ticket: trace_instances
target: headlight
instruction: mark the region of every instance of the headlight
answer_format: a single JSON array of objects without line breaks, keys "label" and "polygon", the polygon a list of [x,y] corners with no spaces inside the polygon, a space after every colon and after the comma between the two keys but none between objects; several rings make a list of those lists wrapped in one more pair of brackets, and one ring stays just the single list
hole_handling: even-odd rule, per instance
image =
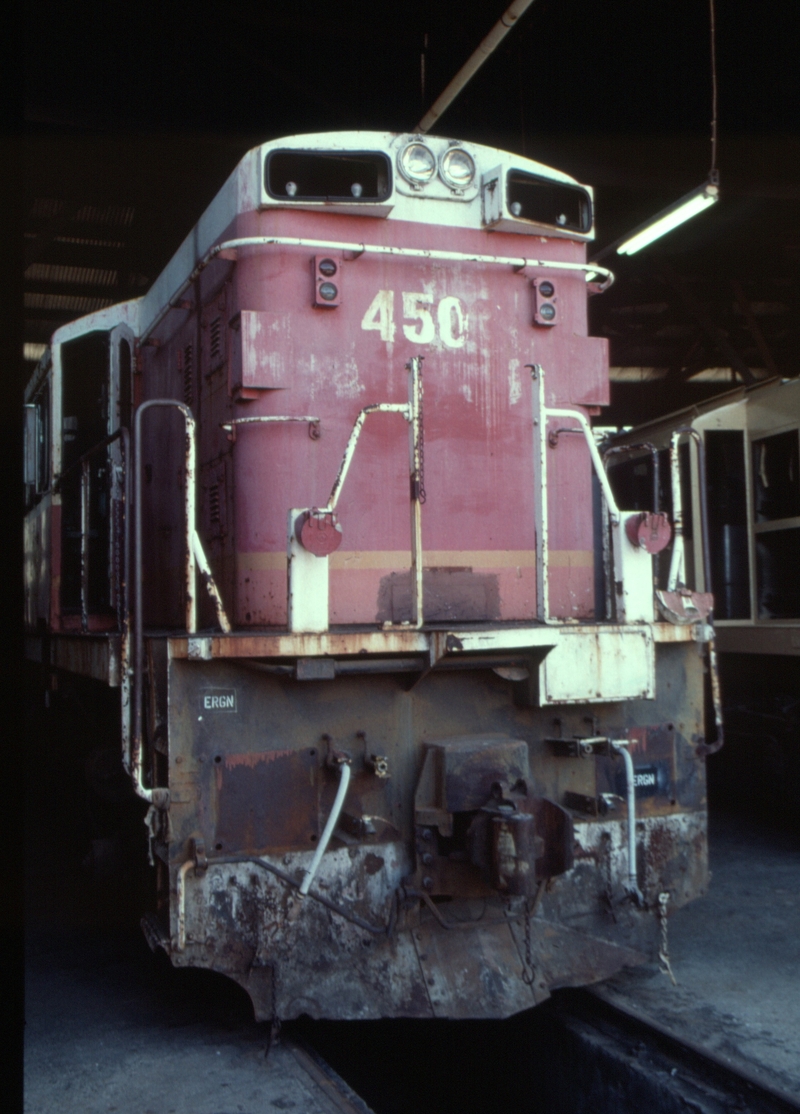
[{"label": "headlight", "polygon": [[410,182],[414,184],[422,184],[431,180],[436,170],[436,160],[434,154],[428,146],[420,142],[410,142],[400,153],[398,159],[398,166],[403,176]]},{"label": "headlight", "polygon": [[471,183],[475,175],[475,163],[467,151],[459,147],[454,147],[447,150],[441,157],[439,170],[442,180],[450,187],[456,189],[466,189]]}]

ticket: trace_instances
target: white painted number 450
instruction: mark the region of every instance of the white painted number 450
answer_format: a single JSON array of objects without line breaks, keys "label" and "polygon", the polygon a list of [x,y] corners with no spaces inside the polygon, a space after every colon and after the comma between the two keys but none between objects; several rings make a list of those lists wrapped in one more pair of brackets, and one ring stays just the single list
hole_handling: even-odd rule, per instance
[{"label": "white painted number 450", "polygon": [[[434,319],[433,295],[425,293],[402,292],[402,298],[404,319],[403,330],[406,339],[416,344],[435,343],[437,323],[439,338],[445,346],[457,349],[465,345],[467,327],[467,315],[459,299],[453,296],[447,296],[441,299],[435,308],[436,323]],[[364,331],[376,330],[384,342],[391,343],[395,340],[394,301],[394,290],[379,290],[364,315],[360,326]]]}]

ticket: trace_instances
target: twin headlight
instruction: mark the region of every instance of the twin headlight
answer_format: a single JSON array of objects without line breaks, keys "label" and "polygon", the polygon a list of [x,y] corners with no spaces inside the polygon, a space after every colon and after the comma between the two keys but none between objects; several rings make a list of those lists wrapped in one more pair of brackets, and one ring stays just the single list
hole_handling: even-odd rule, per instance
[{"label": "twin headlight", "polygon": [[[405,179],[413,185],[421,186],[431,181],[437,172],[437,159],[431,148],[421,141],[416,140],[407,144],[401,151],[398,157],[398,168]],[[456,146],[447,149],[438,159],[438,173],[443,182],[452,189],[463,190],[469,187],[475,178],[476,170],[474,161],[467,151],[460,147]]]}]

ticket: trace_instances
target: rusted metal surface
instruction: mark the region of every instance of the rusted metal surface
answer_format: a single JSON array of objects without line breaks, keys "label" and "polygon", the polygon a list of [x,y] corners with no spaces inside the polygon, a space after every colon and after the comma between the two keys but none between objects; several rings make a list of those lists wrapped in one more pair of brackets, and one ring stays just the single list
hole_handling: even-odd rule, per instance
[{"label": "rusted metal surface", "polygon": [[222,756],[214,755],[217,817],[214,846],[219,851],[242,850],[261,854],[272,848],[308,848],[319,838],[319,786],[321,761],[318,748],[311,747],[298,751],[270,751]]},{"label": "rusted metal surface", "polygon": [[[257,1016],[368,1017],[386,1016],[504,1016],[546,997],[551,987],[595,981],[654,952],[659,932],[653,904],[666,887],[676,908],[703,888],[706,878],[703,765],[688,738],[667,719],[651,727],[635,718],[659,712],[644,703],[597,714],[597,730],[626,735],[641,782],[637,787],[637,868],[646,907],[639,909],[626,897],[628,869],[624,808],[591,818],[564,807],[583,779],[586,795],[624,798],[620,760],[605,754],[558,756],[543,740],[552,730],[553,710],[515,705],[509,698],[514,684],[487,669],[438,675],[435,671],[409,693],[398,676],[380,675],[297,682],[291,673],[264,673],[225,659],[187,660],[169,661],[169,739],[170,843],[163,848],[169,862],[171,927],[161,931],[175,963],[210,966],[238,980],[253,998]],[[509,846],[497,824],[503,802],[532,817],[535,834],[524,852],[536,878],[550,879],[528,924],[533,981],[527,981],[525,898],[533,889],[521,881],[518,864],[525,841],[514,838],[514,869],[509,869]],[[353,768],[345,806],[306,898],[298,896],[324,822],[331,813],[338,780],[327,755],[346,752]],[[663,709],[687,707],[694,690],[685,688],[685,662],[695,646],[665,645],[662,676],[674,686],[659,697]],[[564,738],[582,734],[583,712],[579,708],[561,719]],[[197,870],[197,841],[206,848],[208,868]],[[438,755],[438,767],[426,775],[424,755]],[[442,740],[453,724],[469,738]],[[521,781],[537,794],[526,801]],[[469,858],[477,840],[483,853]]]},{"label": "rusted metal surface", "polygon": [[121,642],[119,634],[97,635],[91,634],[87,636],[52,635],[50,642],[50,662],[54,667],[98,680],[112,687],[120,686]]},{"label": "rusted metal surface", "polygon": [[[448,654],[550,648],[558,644],[560,638],[574,629],[559,630],[540,626],[490,626],[475,629],[417,631],[401,627],[384,630],[336,630],[319,634],[309,633],[289,634],[283,631],[272,633],[234,633],[228,639],[212,634],[202,636],[209,659],[344,657],[371,655],[399,655],[413,653],[429,655],[435,661]],[[692,628],[680,628],[668,623],[653,623],[652,628],[653,641],[663,643],[692,642],[696,639]],[[183,659],[190,657],[189,639],[179,635],[169,637],[170,658]],[[619,635],[619,627],[588,624],[582,628],[590,638],[604,630]],[[636,635],[638,647],[643,636],[639,631]]]},{"label": "rusted metal surface", "polygon": [[[482,925],[479,921],[470,931],[444,933],[432,917],[413,931],[412,935],[429,1003],[429,1015],[436,1017],[502,1017],[530,1007],[548,995],[540,991],[539,998],[520,977],[521,963],[520,953],[509,924]],[[476,996],[475,987],[482,990]]]}]

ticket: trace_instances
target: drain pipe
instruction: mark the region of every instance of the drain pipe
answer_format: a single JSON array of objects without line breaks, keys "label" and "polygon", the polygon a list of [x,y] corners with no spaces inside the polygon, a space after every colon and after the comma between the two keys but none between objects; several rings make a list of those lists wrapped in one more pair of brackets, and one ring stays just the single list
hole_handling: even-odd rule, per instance
[{"label": "drain pipe", "polygon": [[349,759],[339,760],[340,768],[340,780],[335,799],[321,838],[311,863],[300,886],[299,893],[304,898],[309,892],[310,887],[340,816],[349,784],[351,771]]},{"label": "drain pipe", "polygon": [[534,0],[514,0],[471,56],[454,77],[414,129],[415,133],[426,134],[447,109],[528,8]]},{"label": "drain pipe", "polygon": [[628,828],[628,893],[635,898],[637,904],[644,905],[644,898],[638,886],[636,840],[635,781],[633,762],[627,747],[627,740],[610,740],[613,750],[622,755],[625,767],[626,777]]}]

